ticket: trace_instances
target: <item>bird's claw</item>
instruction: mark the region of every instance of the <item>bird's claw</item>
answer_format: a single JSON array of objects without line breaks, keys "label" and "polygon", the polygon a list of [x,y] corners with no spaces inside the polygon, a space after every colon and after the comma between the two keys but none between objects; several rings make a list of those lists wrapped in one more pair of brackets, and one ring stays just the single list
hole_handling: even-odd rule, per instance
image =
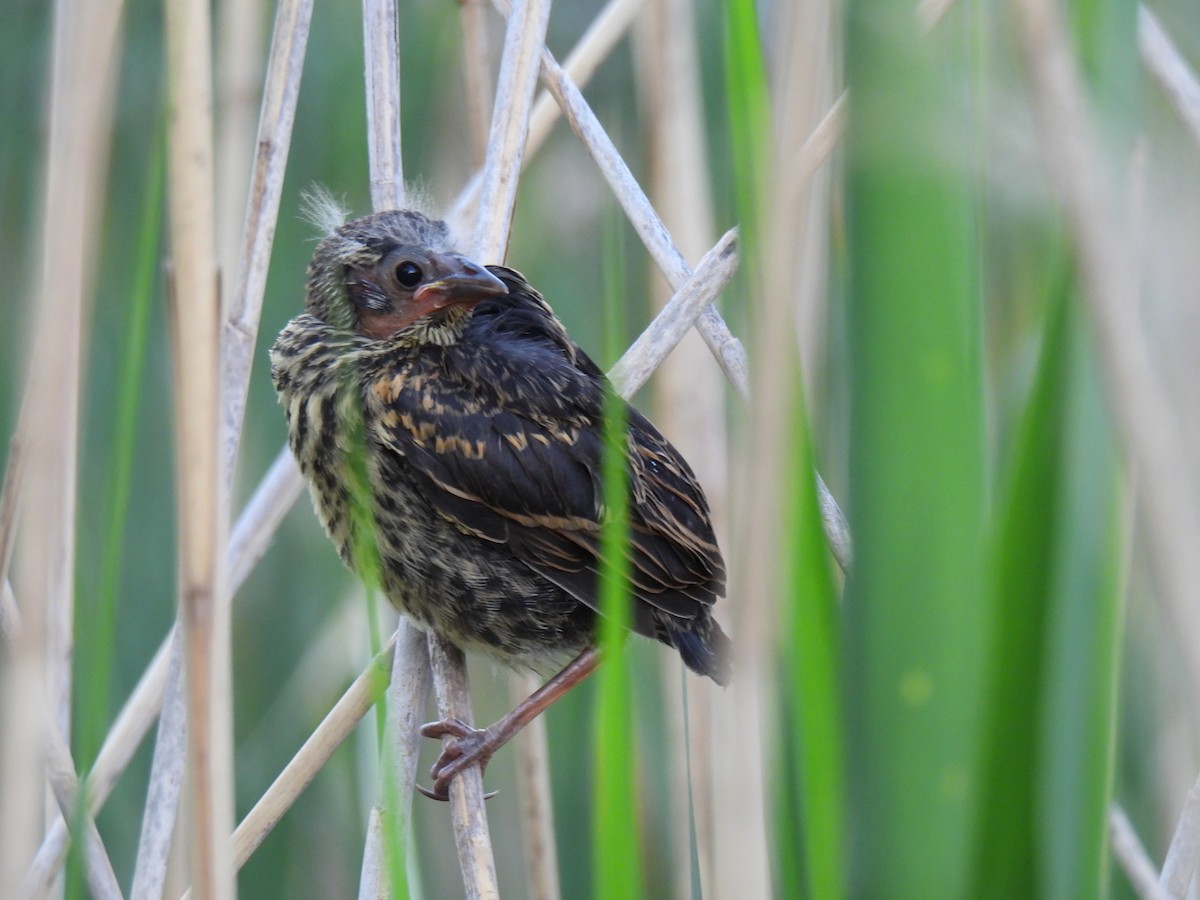
[{"label": "bird's claw", "polygon": [[[449,718],[423,725],[420,730],[422,736],[439,739],[450,738],[432,768],[433,788],[428,789],[416,784],[418,792],[432,799],[445,801],[449,799],[449,784],[453,779],[472,765],[479,764],[481,776],[494,751],[488,740],[488,732],[471,726],[456,718]],[[492,792],[484,795],[485,800],[496,794]]]}]

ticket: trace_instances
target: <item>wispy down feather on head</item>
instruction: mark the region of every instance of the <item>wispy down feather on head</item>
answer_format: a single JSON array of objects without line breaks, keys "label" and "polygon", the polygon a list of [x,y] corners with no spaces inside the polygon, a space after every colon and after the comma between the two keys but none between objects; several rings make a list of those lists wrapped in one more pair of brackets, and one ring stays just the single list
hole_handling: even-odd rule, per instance
[{"label": "wispy down feather on head", "polygon": [[319,229],[317,240],[323,239],[337,230],[349,217],[349,211],[342,200],[334,196],[328,188],[320,184],[315,184],[301,194],[301,211],[303,218]]}]

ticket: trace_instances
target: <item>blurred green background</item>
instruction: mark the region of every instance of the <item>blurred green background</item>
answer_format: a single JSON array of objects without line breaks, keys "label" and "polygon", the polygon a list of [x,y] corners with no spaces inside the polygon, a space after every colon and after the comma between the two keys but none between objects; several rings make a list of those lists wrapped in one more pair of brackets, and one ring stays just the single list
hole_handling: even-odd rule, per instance
[{"label": "blurred green background", "polygon": [[[1195,770],[1195,695],[1159,606],[1134,517],[1066,231],[1043,175],[1008,15],[999,5],[961,2],[926,36],[907,5],[850,0],[833,48],[855,93],[824,228],[829,276],[807,413],[796,424],[852,520],[858,564],[822,639],[830,656],[808,672],[790,657],[812,636],[805,615],[832,608],[832,580],[787,576],[813,533],[810,494],[780,490],[802,510],[782,538],[777,570],[779,684],[768,742],[783,748],[770,771],[771,851],[781,896],[1132,896],[1106,854],[1105,809],[1115,797],[1159,861]],[[163,123],[162,21],[158,4],[128,2],[94,294],[87,312],[76,574],[79,686],[111,667],[105,708],[76,715],[76,757],[84,765],[174,619],[176,582],[170,358],[162,268],[156,264],[145,345],[130,345],[138,235]],[[360,588],[340,564],[302,498],[234,604],[237,812],[243,816],[369,657]],[[1161,93],[1137,66],[1136,5],[1126,0],[1083,0],[1063,5],[1111,154],[1134,173],[1147,276],[1144,320],[1191,447],[1199,434],[1194,348],[1200,325],[1194,252],[1200,227],[1200,152]],[[322,183],[358,214],[369,211],[359,7],[317,2],[258,341],[235,492],[238,509],[284,443],[285,427],[268,378],[266,351],[285,322],[302,308],[305,266],[317,236],[300,211],[300,192]],[[561,123],[523,178],[508,260],[542,290],[577,341],[604,366],[604,304],[620,299],[627,344],[652,316],[648,285],[658,278],[587,156]],[[0,435],[11,435],[19,409],[36,279],[52,4],[8,0],[0,42],[0,308]],[[245,897],[351,896],[357,886],[367,807],[376,799],[375,745],[369,717],[241,872]],[[406,176],[447,206],[470,174],[457,3],[417,0],[402,4],[402,131]],[[743,52],[772,85],[782,64],[776,4],[729,3],[765,21],[763,49],[742,47],[718,0],[693,5],[707,132],[708,182],[719,232],[743,218],[737,188],[753,177],[734,149],[740,139],[766,152],[770,134],[746,135],[726,68]],[[655,647],[631,642],[644,896],[678,896],[685,881],[667,840],[673,809],[662,710],[681,698]],[[590,684],[548,715],[563,897],[588,896],[591,877]],[[585,94],[639,178],[646,177],[645,113],[628,38],[599,70]],[[97,821],[123,884],[131,875],[152,744],[148,740]],[[143,352],[129,510],[123,534],[111,536],[119,374],[126,354]],[[522,878],[511,751],[499,754],[487,777],[502,793],[489,803],[500,882],[520,897]],[[417,843],[426,897],[454,896],[459,891],[447,810],[418,801]],[[721,301],[732,330],[750,342],[758,303],[789,303],[745,279]],[[111,660],[87,645],[103,616],[99,574],[115,552],[119,575]],[[592,4],[562,2],[552,12],[548,45],[562,58],[593,18]],[[1200,21],[1184,0],[1154,6],[1186,57],[1200,61]],[[824,753],[845,764],[833,801],[846,815],[811,818],[803,777],[834,771]],[[472,664],[477,722],[494,720],[509,704],[504,677]],[[727,391],[735,486],[755,464],[742,405]],[[624,252],[616,291],[606,291],[605,230],[618,219]],[[812,677],[833,685],[833,734],[813,725]],[[837,855],[835,886],[812,878],[814,847]],[[747,253],[769,266],[768,241],[753,230]],[[767,100],[775,122],[790,112],[777,90]],[[502,39],[492,16],[492,71]]]}]

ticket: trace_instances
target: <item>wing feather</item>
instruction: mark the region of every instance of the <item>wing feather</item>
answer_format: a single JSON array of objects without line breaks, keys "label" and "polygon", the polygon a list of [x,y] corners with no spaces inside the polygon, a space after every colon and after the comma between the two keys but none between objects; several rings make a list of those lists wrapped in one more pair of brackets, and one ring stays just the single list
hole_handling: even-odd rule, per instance
[{"label": "wing feather", "polygon": [[[604,516],[600,479],[601,419],[606,382],[594,364],[570,339],[539,296],[512,269],[490,268],[509,285],[510,294],[478,305],[464,337],[450,347],[426,346],[394,363],[394,372],[376,373],[365,402],[374,406],[375,441],[383,450],[404,456],[436,509],[465,532],[507,547],[518,559],[595,608],[601,522]],[[630,547],[631,589],[636,598],[634,628],[654,636],[652,610],[692,619],[724,592],[725,571],[710,523],[706,500],[686,462],[643,416],[629,408]]]}]

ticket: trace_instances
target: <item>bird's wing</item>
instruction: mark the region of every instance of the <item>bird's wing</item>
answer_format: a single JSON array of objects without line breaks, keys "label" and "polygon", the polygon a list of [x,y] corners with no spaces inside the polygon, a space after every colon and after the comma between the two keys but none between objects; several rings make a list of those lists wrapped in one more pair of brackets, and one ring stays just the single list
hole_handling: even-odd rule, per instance
[{"label": "bird's wing", "polygon": [[[513,555],[584,602],[595,607],[601,521],[605,516],[601,478],[601,420],[605,382],[589,359],[566,339],[555,319],[556,334],[539,336],[529,321],[504,333],[503,339],[463,341],[451,348],[425,347],[389,374],[375,376],[367,398],[378,444],[405,457],[422,482],[432,505],[464,531],[508,548]],[[653,609],[692,619],[724,592],[724,569],[709,522],[707,504],[691,470],[673,447],[637,411],[627,408],[630,497],[630,578],[633,595]],[[650,609],[636,605],[634,625],[640,632],[653,628]],[[480,310],[481,328],[488,328],[489,309]]]}]

